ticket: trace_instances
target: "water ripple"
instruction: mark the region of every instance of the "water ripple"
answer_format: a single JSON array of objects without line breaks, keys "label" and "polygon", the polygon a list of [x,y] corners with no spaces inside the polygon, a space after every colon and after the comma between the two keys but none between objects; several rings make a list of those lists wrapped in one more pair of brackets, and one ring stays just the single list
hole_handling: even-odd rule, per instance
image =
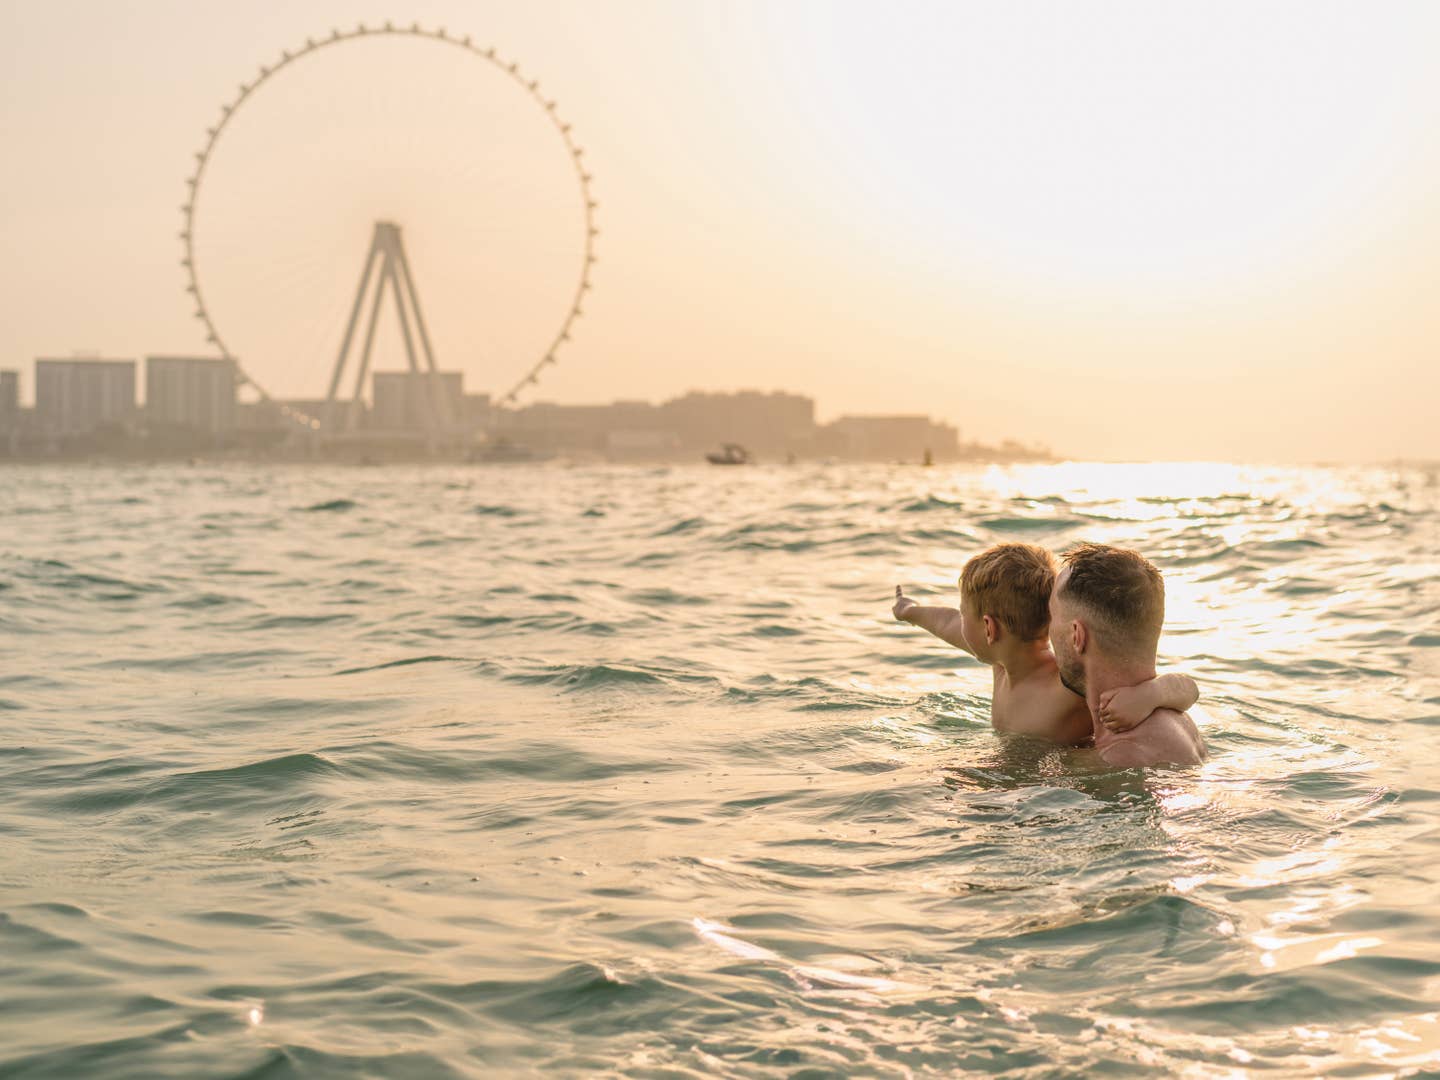
[{"label": "water ripple", "polygon": [[[1071,464],[1012,468],[485,468],[48,467],[0,472],[0,499],[18,522],[0,559],[0,849],[0,1074],[17,1076],[1032,1075],[1422,1074],[1440,1068],[1437,848],[1440,831],[1440,567],[1435,558],[1440,489],[1426,468],[1355,470]],[[1091,753],[992,733],[989,670],[888,615],[894,583],[949,605],[967,555],[999,539],[1063,545],[1082,536],[1141,548],[1168,574],[1163,664],[1198,678],[1211,760],[1199,769],[1111,770]]]}]

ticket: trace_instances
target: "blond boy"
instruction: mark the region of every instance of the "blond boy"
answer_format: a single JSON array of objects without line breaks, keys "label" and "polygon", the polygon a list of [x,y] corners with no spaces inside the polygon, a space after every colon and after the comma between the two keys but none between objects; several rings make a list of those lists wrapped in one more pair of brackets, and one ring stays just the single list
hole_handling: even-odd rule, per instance
[{"label": "blond boy", "polygon": [[1063,686],[1048,636],[1050,596],[1056,579],[1056,561],[1049,551],[1034,544],[1005,543],[990,548],[967,561],[960,578],[961,607],[925,606],[904,595],[899,585],[892,611],[897,620],[914,624],[993,667],[992,723],[996,730],[1045,738],[1062,744],[1077,745],[1091,741],[1102,726],[1114,733],[1134,728],[1159,707],[1183,712],[1196,702],[1199,693],[1192,679],[1182,674],[1161,675],[1140,684],[1108,690],[1099,700],[1099,718],[1093,719],[1085,698]]}]

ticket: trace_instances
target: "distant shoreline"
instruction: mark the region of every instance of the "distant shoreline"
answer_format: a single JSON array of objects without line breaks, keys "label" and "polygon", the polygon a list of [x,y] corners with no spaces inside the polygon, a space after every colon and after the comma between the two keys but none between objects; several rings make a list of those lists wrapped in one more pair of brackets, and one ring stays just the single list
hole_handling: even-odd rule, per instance
[{"label": "distant shoreline", "polygon": [[[220,453],[154,455],[101,453],[0,456],[0,466],[93,465],[134,466],[213,465],[245,464],[252,465],[375,467],[400,465],[479,466],[507,467],[526,466],[576,467],[581,466],[623,466],[646,467],[693,465],[704,469],[716,468],[699,455],[655,457],[582,455],[556,455],[526,460],[477,460],[456,452],[399,456],[275,454]],[[936,458],[927,465],[923,460],[897,458],[825,457],[761,457],[740,468],[821,466],[880,465],[932,468],[959,465],[1057,464],[1069,459],[1051,455],[994,453]]]}]

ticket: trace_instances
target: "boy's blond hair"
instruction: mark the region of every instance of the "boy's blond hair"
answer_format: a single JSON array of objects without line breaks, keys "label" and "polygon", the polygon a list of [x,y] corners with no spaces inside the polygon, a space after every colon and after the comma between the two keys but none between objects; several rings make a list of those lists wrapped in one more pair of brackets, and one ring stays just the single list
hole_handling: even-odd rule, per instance
[{"label": "boy's blond hair", "polygon": [[1046,636],[1049,623],[1049,599],[1056,575],[1056,561],[1049,551],[1037,545],[1017,543],[1006,543],[996,545],[973,557],[965,564],[959,581],[963,604],[969,604],[979,615],[989,615],[997,619],[1007,631],[1026,641],[1033,641]]}]

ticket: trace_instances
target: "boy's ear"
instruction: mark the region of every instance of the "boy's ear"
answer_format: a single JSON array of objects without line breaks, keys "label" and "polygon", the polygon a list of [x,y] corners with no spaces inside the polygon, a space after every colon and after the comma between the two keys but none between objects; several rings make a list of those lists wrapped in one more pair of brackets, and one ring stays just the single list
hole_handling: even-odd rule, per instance
[{"label": "boy's ear", "polygon": [[1000,635],[1000,625],[997,619],[990,615],[983,615],[983,620],[987,645],[993,645]]}]

